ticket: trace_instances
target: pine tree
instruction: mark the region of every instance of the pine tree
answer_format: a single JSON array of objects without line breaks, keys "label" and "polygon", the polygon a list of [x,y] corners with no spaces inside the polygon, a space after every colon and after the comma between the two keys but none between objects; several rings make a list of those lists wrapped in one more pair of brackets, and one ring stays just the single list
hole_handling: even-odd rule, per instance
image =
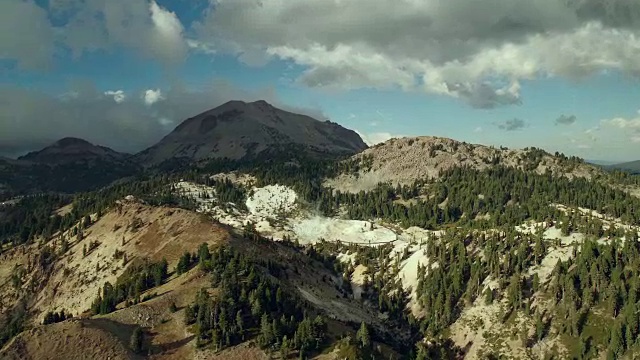
[{"label": "pine tree", "polygon": [[535,322],[536,340],[539,341],[544,337],[544,331],[545,326],[543,322],[542,315],[538,312],[536,312],[535,317]]},{"label": "pine tree", "polygon": [[487,288],[485,291],[485,304],[489,305],[493,303],[494,299],[494,293],[491,287],[487,287]]},{"label": "pine tree", "polygon": [[141,353],[143,349],[143,334],[142,330],[139,326],[137,327],[136,327],[131,336],[130,341],[130,346],[131,350],[135,353]]},{"label": "pine tree", "polygon": [[356,338],[360,346],[364,349],[368,349],[371,345],[371,341],[369,331],[366,324],[362,321],[361,326],[356,335]]},{"label": "pine tree", "polygon": [[242,339],[244,340],[244,322],[242,314],[242,310],[238,310],[236,314],[235,323],[238,330],[238,332]]},{"label": "pine tree", "polygon": [[261,317],[260,333],[259,342],[262,347],[267,347],[271,345],[274,341],[272,324],[269,320],[268,314],[264,313]]},{"label": "pine tree", "polygon": [[622,354],[624,350],[624,342],[620,322],[618,321],[613,325],[611,329],[609,346],[607,356],[608,357],[612,355],[614,358],[618,358]]},{"label": "pine tree", "polygon": [[200,265],[204,267],[205,262],[209,260],[210,260],[211,256],[207,243],[202,243],[199,248],[198,251],[198,260]]},{"label": "pine tree", "polygon": [[291,349],[290,343],[286,335],[282,338],[280,349],[280,352],[281,356],[283,359],[287,359],[290,353]]}]

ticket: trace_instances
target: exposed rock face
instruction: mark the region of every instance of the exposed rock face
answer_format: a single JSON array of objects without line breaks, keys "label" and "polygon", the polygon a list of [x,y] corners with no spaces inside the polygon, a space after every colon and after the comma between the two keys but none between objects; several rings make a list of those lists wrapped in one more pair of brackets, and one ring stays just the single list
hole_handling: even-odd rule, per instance
[{"label": "exposed rock face", "polygon": [[144,164],[149,165],[157,164],[172,158],[185,158],[193,160],[212,158],[220,158],[239,159],[260,153],[278,146],[300,145],[314,152],[353,154],[366,149],[366,145],[356,133],[337,124],[328,121],[322,122],[307,116],[293,113],[278,109],[263,101],[248,103],[240,101],[231,101],[218,107],[186,120],[155,145],[138,154],[137,158]]}]

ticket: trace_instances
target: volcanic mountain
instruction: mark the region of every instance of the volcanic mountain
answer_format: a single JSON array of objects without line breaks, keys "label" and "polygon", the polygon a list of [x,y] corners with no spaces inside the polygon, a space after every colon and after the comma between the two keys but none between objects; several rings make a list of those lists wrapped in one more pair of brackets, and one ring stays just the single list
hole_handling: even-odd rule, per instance
[{"label": "volcanic mountain", "polygon": [[25,194],[49,191],[71,193],[99,188],[109,184],[116,180],[136,174],[140,166],[134,162],[130,154],[121,153],[106,147],[92,144],[82,139],[66,137],[40,150],[31,152],[15,160],[8,159],[6,160],[0,159],[0,189],[17,194]]},{"label": "volcanic mountain", "polygon": [[66,137],[38,151],[31,152],[19,158],[18,160],[54,165],[70,163],[81,161],[99,160],[106,161],[122,161],[131,155],[120,153],[107,147],[95,145],[82,139],[70,137]]},{"label": "volcanic mountain", "polygon": [[266,150],[270,151],[290,145],[300,146],[311,152],[330,154],[354,154],[367,148],[366,144],[355,132],[330,121],[323,122],[307,116],[293,113],[279,109],[263,101],[259,101],[248,103],[240,101],[230,101],[218,107],[195,116],[184,121],[158,143],[135,156],[145,165],[154,165],[173,158],[185,158],[191,160],[214,158],[240,159],[257,155]]}]

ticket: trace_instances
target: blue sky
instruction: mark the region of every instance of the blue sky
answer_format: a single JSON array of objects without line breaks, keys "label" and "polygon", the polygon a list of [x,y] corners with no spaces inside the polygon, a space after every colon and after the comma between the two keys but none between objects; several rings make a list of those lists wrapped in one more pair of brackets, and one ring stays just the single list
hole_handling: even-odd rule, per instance
[{"label": "blue sky", "polygon": [[[481,5],[459,0],[443,3],[437,0],[413,1],[366,0],[320,1],[241,0],[191,1],[132,0],[120,3],[106,0],[7,0],[0,3],[0,103],[0,155],[13,156],[37,148],[64,136],[76,136],[123,151],[136,152],[154,143],[184,119],[232,99],[253,100],[264,99],[282,108],[332,120],[357,131],[371,144],[396,136],[439,135],[469,142],[512,147],[534,146],[597,160],[626,161],[640,159],[640,88],[638,80],[640,51],[640,20],[631,17],[615,18],[622,12],[640,13],[633,8],[591,13],[557,0],[490,0]],[[578,2],[587,8],[591,0]]]}]

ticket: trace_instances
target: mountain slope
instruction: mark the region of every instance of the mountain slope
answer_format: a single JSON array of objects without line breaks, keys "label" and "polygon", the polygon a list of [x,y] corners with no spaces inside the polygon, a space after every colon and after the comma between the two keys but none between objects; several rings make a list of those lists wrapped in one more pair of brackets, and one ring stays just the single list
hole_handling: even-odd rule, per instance
[{"label": "mountain slope", "polygon": [[462,142],[446,138],[423,136],[411,138],[392,139],[384,143],[379,144],[353,156],[349,161],[353,164],[351,173],[343,173],[332,179],[328,179],[324,184],[338,190],[352,192],[371,190],[381,182],[390,182],[395,185],[408,185],[419,179],[439,178],[440,172],[455,167],[469,167],[480,170],[497,165],[501,165],[542,174],[548,170],[557,175],[589,178],[602,172],[599,168],[586,164],[582,160],[575,158],[568,158],[560,154],[553,155],[539,149],[532,148],[523,150],[500,148]]},{"label": "mountain slope", "polygon": [[337,154],[352,154],[365,149],[366,145],[356,133],[332,122],[322,122],[307,116],[293,113],[278,109],[263,101],[248,103],[240,101],[231,101],[218,107],[186,120],[155,145],[136,156],[143,163],[149,165],[157,164],[172,158],[186,158],[192,160],[199,160],[209,158],[220,158],[239,159],[256,155],[264,151],[288,145],[301,145],[314,152]]},{"label": "mountain slope", "polygon": [[[291,319],[293,306],[284,306],[275,311],[279,303],[294,304],[314,316],[322,314],[329,326],[320,344],[327,348],[346,334],[353,336],[361,320],[365,321],[387,340],[403,336],[403,329],[387,326],[385,321],[372,314],[368,305],[350,300],[341,287],[343,280],[334,268],[290,244],[273,242],[229,228],[199,214],[187,210],[162,206],[150,206],[133,199],[118,202],[101,216],[93,214],[90,222],[84,220],[73,228],[44,240],[41,249],[34,243],[6,250],[0,263],[0,315],[11,314],[21,298],[26,299],[30,317],[24,320],[25,331],[0,349],[0,359],[41,359],[54,352],[57,357],[73,359],[138,358],[129,349],[129,340],[135,327],[140,326],[144,330],[145,352],[157,359],[209,358],[218,359],[232,359],[241,354],[246,354],[246,358],[263,358],[264,351],[259,349],[261,318],[278,313],[272,320]],[[240,312],[228,310],[232,320],[227,330],[237,333],[236,322],[244,336],[227,336],[224,340],[224,353],[218,354],[223,344],[192,325],[187,314],[209,294],[220,296],[239,286],[256,286],[262,284],[252,291],[239,291],[231,301],[221,299],[227,309],[244,304]],[[148,265],[166,261],[165,274],[151,286],[148,281],[132,281]],[[107,299],[106,290],[116,287],[122,296],[109,310],[96,313],[94,303]],[[62,311],[74,317],[58,324],[40,325],[48,313]],[[293,340],[298,324],[280,328]],[[194,253],[192,262],[184,265],[185,250]],[[203,255],[202,244],[208,244],[209,261]],[[342,312],[358,320],[354,323],[343,319]],[[217,299],[212,297],[206,306],[216,307]],[[81,228],[79,236],[74,235],[76,228]],[[253,314],[254,308],[265,310]],[[0,316],[0,331],[4,324]],[[250,299],[254,306],[247,308]]]},{"label": "mountain slope", "polygon": [[107,147],[92,144],[82,139],[68,137],[59,140],[53,144],[38,151],[31,152],[19,158],[18,160],[55,165],[83,161],[99,160],[106,161],[123,161],[130,155],[117,152]]},{"label": "mountain slope", "polygon": [[92,144],[84,140],[75,138],[64,138],[40,150],[29,153],[15,160],[0,158],[0,192],[6,192],[20,194],[35,193],[45,191],[72,193],[95,189],[105,186],[118,179],[136,174],[140,167],[132,160],[131,155],[115,151],[109,148]]},{"label": "mountain slope", "polygon": [[634,161],[616,164],[605,166],[606,169],[617,170],[627,171],[633,173],[640,173],[640,160],[636,160],[638,161]]}]

